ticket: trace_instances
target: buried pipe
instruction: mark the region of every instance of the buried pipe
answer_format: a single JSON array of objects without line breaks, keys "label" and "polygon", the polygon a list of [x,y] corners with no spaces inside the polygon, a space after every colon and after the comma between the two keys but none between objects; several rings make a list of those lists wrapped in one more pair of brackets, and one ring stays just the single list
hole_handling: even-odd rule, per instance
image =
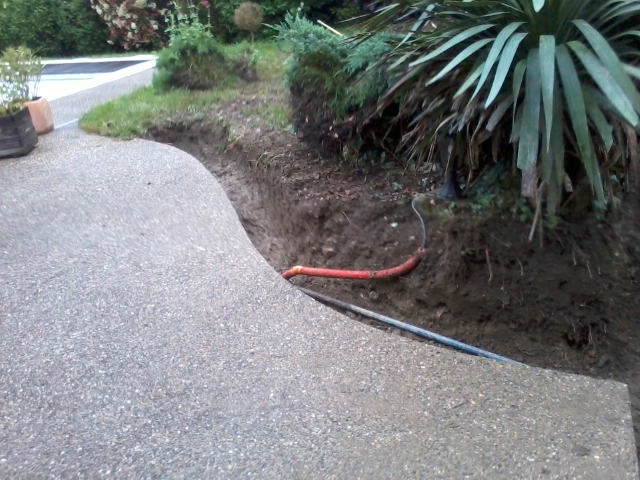
[{"label": "buried pipe", "polygon": [[377,271],[318,268],[303,266],[296,266],[282,273],[282,278],[289,279],[298,275],[303,275],[321,277],[348,279],[359,279],[363,280],[376,279],[386,279],[395,278],[407,274],[414,270],[424,257],[427,238],[427,230],[425,222],[422,216],[415,207],[417,197],[412,200],[411,205],[412,208],[420,220],[422,231],[422,242],[415,254],[402,264],[392,268]]},{"label": "buried pipe", "polygon": [[[507,363],[525,366],[525,364],[478,348],[383,315],[315,292],[302,287],[298,287],[300,291],[317,300],[376,320],[452,348],[456,349],[465,353]],[[414,198],[411,203],[412,208],[420,220],[422,231],[422,242],[416,253],[408,260],[399,266],[389,269],[377,271],[363,271],[317,268],[301,266],[296,266],[282,273],[283,278],[288,279],[298,275],[304,275],[348,279],[370,279],[393,278],[409,273],[419,264],[425,254],[427,238],[427,228],[423,217],[416,208],[415,203],[418,198]]]},{"label": "buried pipe", "polygon": [[394,319],[384,315],[320,294],[302,287],[298,287],[300,291],[317,300],[367,317],[409,332],[427,339],[469,354],[507,363],[524,366],[527,366],[522,363],[458,341]]},{"label": "buried pipe", "polygon": [[282,273],[283,278],[288,279],[298,275],[347,279],[377,279],[394,278],[411,272],[420,262],[424,254],[424,250],[420,247],[414,255],[401,265],[392,268],[377,271],[355,270],[348,270],[321,268],[317,268],[302,266],[296,266]]}]

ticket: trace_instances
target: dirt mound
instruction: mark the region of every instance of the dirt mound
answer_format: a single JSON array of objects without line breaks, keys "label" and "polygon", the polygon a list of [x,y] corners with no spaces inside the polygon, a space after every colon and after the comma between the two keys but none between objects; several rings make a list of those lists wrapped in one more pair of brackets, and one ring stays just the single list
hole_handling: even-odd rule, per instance
[{"label": "dirt mound", "polygon": [[[605,222],[580,218],[567,227],[548,230],[543,237],[528,241],[530,227],[508,213],[486,218],[466,209],[452,216],[450,207],[428,196],[420,208],[427,219],[430,231],[426,260],[413,273],[397,280],[373,281],[352,281],[296,277],[291,282],[414,324],[531,365],[622,381],[630,385],[637,438],[640,421],[640,298],[637,294],[640,271],[640,208],[627,206]],[[412,194],[424,191],[429,179],[391,169],[366,176],[320,156],[318,152],[298,142],[295,135],[262,126],[248,126],[239,140],[227,144],[228,130],[217,121],[183,119],[149,129],[150,138],[175,145],[197,157],[222,182],[255,246],[279,272],[297,264],[342,268],[375,270],[399,265],[414,253],[420,241],[420,224],[410,207]]]}]

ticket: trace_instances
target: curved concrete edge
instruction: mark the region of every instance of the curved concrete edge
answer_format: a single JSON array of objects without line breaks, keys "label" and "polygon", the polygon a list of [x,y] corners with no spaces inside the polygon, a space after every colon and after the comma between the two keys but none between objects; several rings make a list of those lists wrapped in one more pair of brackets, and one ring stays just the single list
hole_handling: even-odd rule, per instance
[{"label": "curved concrete edge", "polygon": [[626,387],[620,383],[500,364],[392,336],[349,319],[308,298],[279,277],[252,246],[222,188],[197,160],[171,147],[140,140],[122,142],[70,132],[56,132],[45,138],[36,152],[27,158],[0,162],[0,269],[3,285],[0,304],[0,478],[51,477],[94,477],[231,478],[255,476],[261,478],[637,478],[638,472]]}]

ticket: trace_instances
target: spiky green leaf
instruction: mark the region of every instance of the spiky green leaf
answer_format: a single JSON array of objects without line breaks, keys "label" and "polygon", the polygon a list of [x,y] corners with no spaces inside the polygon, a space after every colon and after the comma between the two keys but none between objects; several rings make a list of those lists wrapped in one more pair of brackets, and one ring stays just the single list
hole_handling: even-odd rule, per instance
[{"label": "spiky green leaf", "polygon": [[542,97],[545,115],[546,133],[546,142],[548,147],[551,142],[551,132],[553,127],[554,109],[553,103],[554,97],[555,73],[555,48],[556,44],[554,35],[542,35],[540,38],[540,65],[541,77]]},{"label": "spiky green leaf", "polygon": [[[542,165],[543,179],[547,186],[547,209],[549,213],[553,215],[556,211],[561,197],[564,174],[564,160],[565,154],[564,137],[564,133],[561,128],[554,128],[550,140],[549,144],[544,146],[542,156]],[[563,106],[559,86],[558,84],[554,90],[553,112],[555,125],[563,125]],[[545,138],[543,143],[547,143]]]},{"label": "spiky green leaf", "polygon": [[629,64],[624,64],[624,68],[626,73],[627,73],[634,78],[638,80],[640,80],[640,68],[634,66]]},{"label": "spiky green leaf", "polygon": [[595,153],[591,142],[582,86],[573,61],[568,50],[563,44],[556,48],[556,56],[558,69],[561,79],[567,107],[584,166],[591,184],[595,191],[598,200],[604,202],[604,191]]},{"label": "spiky green leaf", "polygon": [[515,22],[510,24],[501,31],[496,38],[490,50],[486,61],[485,66],[475,91],[471,97],[474,98],[484,85],[500,55],[506,43],[512,35],[524,22]]},{"label": "spiky green leaf", "polygon": [[513,96],[509,94],[509,96],[500,102],[496,107],[494,111],[487,122],[486,129],[491,132],[495,129],[498,124],[502,119],[513,103]]},{"label": "spiky green leaf", "polygon": [[[514,99],[513,104],[513,118],[515,123],[516,115],[516,109],[519,103],[520,92],[527,66],[527,60],[525,59],[519,61],[514,70],[512,93]],[[515,131],[515,125],[514,128]]]},{"label": "spiky green leaf", "polygon": [[540,137],[539,133],[541,104],[540,100],[541,94],[541,78],[539,64],[539,49],[532,49],[529,53],[527,61],[527,66],[525,90],[525,95],[517,158],[517,167],[523,170],[528,170],[536,163],[538,156]]},{"label": "spiky green leaf", "polygon": [[636,111],[640,111],[640,94],[631,80],[618,56],[609,43],[596,29],[583,20],[575,20],[573,23],[579,28],[606,69],[613,75],[620,86],[633,105]]},{"label": "spiky green leaf", "polygon": [[535,12],[540,12],[544,6],[545,4],[545,0],[533,0],[533,5]]},{"label": "spiky green leaf", "polygon": [[584,94],[585,106],[589,118],[595,127],[603,141],[604,144],[607,151],[610,150],[613,144],[613,127],[609,124],[598,103],[596,98],[591,94],[588,89],[584,89]]},{"label": "spiky green leaf", "polygon": [[454,95],[454,99],[458,97],[464,93],[477,81],[481,74],[485,66],[485,62],[482,62],[472,70],[465,81],[456,92]]},{"label": "spiky green leaf", "polygon": [[568,42],[568,44],[581,61],[584,66],[595,82],[615,107],[620,113],[625,121],[634,126],[638,125],[640,120],[629,98],[618,83],[616,79],[595,56],[587,48],[584,44],[576,41]]},{"label": "spiky green leaf", "polygon": [[415,66],[433,59],[445,52],[475,35],[485,31],[494,26],[493,24],[485,24],[470,28],[458,34],[430,53],[419,58],[409,64],[410,68]]},{"label": "spiky green leaf", "polygon": [[470,57],[472,55],[484,47],[489,43],[493,41],[492,39],[484,39],[475,42],[467,47],[463,50],[450,62],[434,77],[426,84],[427,86],[432,84],[441,79],[448,73]]},{"label": "spiky green leaf", "polygon": [[485,103],[485,108],[488,108],[493,102],[500,92],[509,74],[514,58],[519,46],[527,35],[526,33],[517,33],[509,38],[501,54],[492,86],[489,94]]}]

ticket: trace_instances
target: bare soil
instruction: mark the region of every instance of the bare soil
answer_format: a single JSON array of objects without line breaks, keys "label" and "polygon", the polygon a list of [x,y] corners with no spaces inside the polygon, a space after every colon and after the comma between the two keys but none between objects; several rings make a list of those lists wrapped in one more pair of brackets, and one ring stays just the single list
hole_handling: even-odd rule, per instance
[{"label": "bare soil", "polygon": [[[479,216],[462,207],[452,216],[449,209],[433,197],[422,206],[430,231],[426,258],[413,273],[399,279],[379,281],[356,281],[295,277],[291,282],[531,365],[625,382],[629,385],[637,446],[640,440],[640,299],[637,292],[640,279],[640,207],[633,200],[603,221],[589,217],[573,219],[571,223],[528,241],[531,224],[522,222],[509,213]],[[436,186],[426,174],[408,173],[393,166],[367,173],[320,156],[314,148],[300,142],[294,134],[266,126],[260,118],[242,116],[246,106],[259,107],[268,98],[239,98],[206,115],[181,117],[149,129],[148,138],[173,145],[197,157],[222,183],[254,245],[275,269],[281,272],[295,265],[374,270],[396,266],[414,254],[420,241],[420,224],[409,203],[414,193],[433,194]],[[232,136],[220,122],[221,118],[233,125]],[[369,320],[359,319],[378,328],[392,330]]]}]

